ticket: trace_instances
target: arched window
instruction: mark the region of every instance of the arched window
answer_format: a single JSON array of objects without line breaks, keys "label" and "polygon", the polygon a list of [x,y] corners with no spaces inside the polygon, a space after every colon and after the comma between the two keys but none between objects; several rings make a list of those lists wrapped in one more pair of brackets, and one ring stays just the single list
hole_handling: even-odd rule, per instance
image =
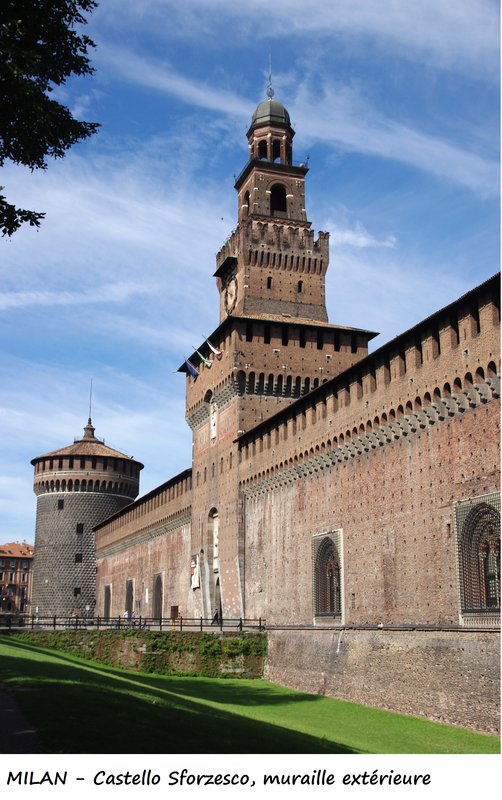
[{"label": "arched window", "polygon": [[[461,608],[463,614],[495,611],[500,612],[500,512],[493,505],[482,502],[475,505],[466,514],[464,509],[457,507],[457,522],[459,553]],[[458,519],[464,513],[464,519]]]},{"label": "arched window", "polygon": [[246,217],[249,213],[250,205],[250,195],[249,191],[246,191],[244,198],[244,210]]},{"label": "arched window", "polygon": [[335,533],[320,537],[314,537],[314,599],[316,615],[341,616],[341,565],[337,540],[339,536]]},{"label": "arched window", "polygon": [[258,158],[261,160],[267,160],[267,141],[265,140],[261,140],[258,145]]},{"label": "arched window", "polygon": [[287,210],[286,191],[285,187],[279,184],[275,184],[271,190],[271,216],[279,212],[284,214]]},{"label": "arched window", "polygon": [[272,145],[272,160],[275,162],[280,162],[281,160],[281,141],[279,140],[273,140]]}]

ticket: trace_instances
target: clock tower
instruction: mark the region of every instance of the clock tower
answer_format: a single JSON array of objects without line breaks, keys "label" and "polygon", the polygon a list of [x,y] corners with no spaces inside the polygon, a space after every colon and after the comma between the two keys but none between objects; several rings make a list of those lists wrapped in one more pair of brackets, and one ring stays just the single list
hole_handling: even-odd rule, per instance
[{"label": "clock tower", "polygon": [[289,114],[282,104],[271,98],[259,104],[253,116],[247,135],[249,146],[249,160],[234,184],[238,194],[238,227],[217,256],[217,270],[215,275],[220,293],[220,322],[229,314],[244,315],[265,314],[327,322],[325,303],[325,274],[328,264],[328,234],[320,233],[316,243],[305,210],[305,180],[308,158],[301,162],[293,161],[293,132]]},{"label": "clock tower", "polygon": [[[256,425],[270,422],[269,438],[274,438],[274,414],[366,356],[372,332],[329,324],[325,304],[325,276],[329,259],[329,234],[320,231],[316,240],[305,210],[305,182],[308,161],[293,161],[293,131],[287,109],[273,98],[269,88],[269,99],[257,106],[248,131],[249,160],[235,182],[238,198],[238,224],[217,255],[215,276],[220,298],[220,325],[202,345],[179,370],[186,372],[186,419],[193,432],[192,562],[196,581],[192,587],[194,608],[204,617],[212,616],[216,607],[225,618],[244,616],[244,566],[245,536],[240,485],[253,468],[252,457],[241,461],[239,439]],[[270,457],[280,459],[274,450]]]}]

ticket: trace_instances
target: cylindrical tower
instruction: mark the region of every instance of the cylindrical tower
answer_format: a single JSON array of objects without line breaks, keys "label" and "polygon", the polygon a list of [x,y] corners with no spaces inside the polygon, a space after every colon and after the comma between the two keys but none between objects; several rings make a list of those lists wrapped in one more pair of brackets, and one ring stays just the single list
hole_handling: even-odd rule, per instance
[{"label": "cylindrical tower", "polygon": [[96,564],[95,560],[93,527],[133,501],[139,493],[139,475],[143,464],[107,446],[94,435],[95,429],[89,419],[82,438],[76,438],[71,446],[34,458],[31,462],[34,467],[34,490],[37,496],[37,510],[31,612],[40,616],[65,615],[93,616],[95,607]]}]

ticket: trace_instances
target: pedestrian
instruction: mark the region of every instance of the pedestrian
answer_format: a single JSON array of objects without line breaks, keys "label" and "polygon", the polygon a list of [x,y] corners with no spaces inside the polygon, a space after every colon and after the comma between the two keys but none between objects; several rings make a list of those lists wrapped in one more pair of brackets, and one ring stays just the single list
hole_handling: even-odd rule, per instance
[{"label": "pedestrian", "polygon": [[133,611],[131,615],[131,623],[134,628],[135,625],[135,621],[136,617],[135,616],[135,612]]},{"label": "pedestrian", "polygon": [[218,609],[215,609],[211,625],[217,625],[218,623],[219,614],[218,613]]},{"label": "pedestrian", "polygon": [[123,615],[124,622],[125,622],[126,624],[129,619],[129,614],[128,610],[126,610]]}]

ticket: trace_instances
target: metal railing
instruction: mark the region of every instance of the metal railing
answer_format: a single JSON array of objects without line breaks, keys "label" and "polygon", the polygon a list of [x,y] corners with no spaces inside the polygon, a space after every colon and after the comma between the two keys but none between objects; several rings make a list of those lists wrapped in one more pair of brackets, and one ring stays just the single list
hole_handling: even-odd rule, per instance
[{"label": "metal railing", "polygon": [[237,632],[244,631],[265,631],[266,619],[232,618],[185,618],[181,616],[174,618],[157,618],[140,616],[126,619],[122,616],[114,617],[98,617],[69,616],[57,615],[44,617],[36,615],[6,615],[0,617],[0,627],[11,629],[28,628],[32,630],[50,629],[55,630],[148,630],[164,632],[203,631]]}]

